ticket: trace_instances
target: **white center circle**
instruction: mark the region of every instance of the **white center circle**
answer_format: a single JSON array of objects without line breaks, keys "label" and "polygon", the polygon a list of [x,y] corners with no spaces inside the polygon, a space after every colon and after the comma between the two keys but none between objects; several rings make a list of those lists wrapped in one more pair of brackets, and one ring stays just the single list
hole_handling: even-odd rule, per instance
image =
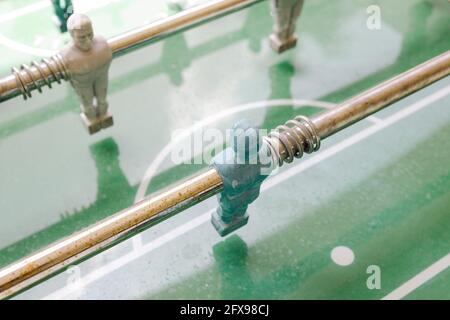
[{"label": "white center circle", "polygon": [[353,263],[355,256],[352,250],[349,248],[345,246],[339,246],[332,249],[331,254],[331,258],[335,264],[342,266],[347,266]]}]

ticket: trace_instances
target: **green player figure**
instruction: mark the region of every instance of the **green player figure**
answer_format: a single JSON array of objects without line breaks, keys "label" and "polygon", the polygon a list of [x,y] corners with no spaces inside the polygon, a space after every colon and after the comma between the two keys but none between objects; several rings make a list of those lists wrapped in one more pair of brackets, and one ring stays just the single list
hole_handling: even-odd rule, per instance
[{"label": "green player figure", "polygon": [[266,144],[264,144],[257,128],[252,127],[249,121],[244,119],[237,122],[233,127],[231,138],[231,146],[214,157],[213,162],[213,166],[221,177],[223,182],[223,190],[218,196],[219,206],[213,214],[211,222],[221,236],[225,236],[246,224],[249,218],[247,211],[248,206],[257,199],[260,193],[261,184],[267,177],[270,173],[271,163]]},{"label": "green player figure", "polygon": [[51,0],[54,10],[55,15],[54,16],[55,23],[58,27],[62,33],[67,32],[67,22],[68,18],[72,15],[73,11],[73,7],[72,0]]}]

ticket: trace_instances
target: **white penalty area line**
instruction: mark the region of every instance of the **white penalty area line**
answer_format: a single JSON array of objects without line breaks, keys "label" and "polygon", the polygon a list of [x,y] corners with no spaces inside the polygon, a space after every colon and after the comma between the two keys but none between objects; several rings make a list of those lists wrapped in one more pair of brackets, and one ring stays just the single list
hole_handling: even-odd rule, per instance
[{"label": "white penalty area line", "polygon": [[[164,161],[170,154],[174,147],[190,135],[199,130],[211,124],[228,116],[245,111],[256,109],[272,107],[278,107],[286,105],[291,105],[293,108],[298,109],[302,107],[309,106],[326,109],[334,108],[337,104],[328,102],[316,100],[298,99],[273,99],[275,100],[260,101],[239,105],[229,109],[224,110],[216,114],[206,118],[187,128],[185,132],[171,140],[157,155],[144,174],[135,197],[135,203],[142,200],[145,196],[149,185],[157,170]],[[369,122],[378,123],[382,121],[382,120],[372,115],[366,118]]]},{"label": "white penalty area line", "polygon": [[[368,128],[363,130],[327,149],[322,151],[279,174],[275,175],[262,185],[261,192],[265,191],[313,166],[386,128],[411,115],[431,104],[446,96],[450,93],[450,86],[447,86],[397,112]],[[134,251],[125,255],[102,267],[91,272],[79,280],[81,286],[86,286],[138,258],[158,248],[196,228],[210,220],[210,216],[214,209],[213,209],[178,227]],[[433,274],[430,278],[430,271],[427,269],[423,271],[426,276],[422,275],[418,281],[411,279],[414,284],[407,288],[414,290],[424,283],[432,277],[445,269],[440,263],[440,267],[431,269]],[[72,287],[66,286],[44,297],[43,299],[63,299],[75,291]],[[410,292],[412,292],[402,289],[395,294],[396,299],[400,299]]]},{"label": "white penalty area line", "polygon": [[401,299],[409,294],[422,285],[430,280],[437,275],[445,270],[450,267],[450,253],[445,256],[415,276],[393,291],[381,299],[384,300],[397,300]]},{"label": "white penalty area line", "polygon": [[240,105],[221,111],[198,122],[188,128],[181,134],[173,138],[157,155],[145,172],[137,191],[135,198],[135,202],[141,201],[145,196],[149,185],[157,170],[164,161],[170,154],[175,146],[197,131],[222,119],[235,114],[255,109],[274,107],[278,107],[286,105],[290,105],[296,108],[307,106],[309,106],[327,109],[333,108],[336,104],[317,100],[295,99],[276,99],[270,100],[253,102]]},{"label": "white penalty area line", "polygon": [[[273,99],[242,104],[221,111],[208,117],[207,117],[185,129],[183,133],[172,138],[168,144],[158,153],[146,170],[137,190],[134,201],[135,203],[141,201],[146,195],[149,185],[157,171],[173,150],[175,146],[183,142],[183,140],[209,125],[210,125],[229,116],[246,111],[257,109],[273,107],[279,107],[289,105],[296,109],[307,106],[309,106],[326,109],[330,109],[336,106],[336,104],[318,100],[296,99]],[[132,238],[133,250],[140,250],[143,244],[140,233]],[[203,153],[203,149],[199,154],[194,154],[193,158]]]}]

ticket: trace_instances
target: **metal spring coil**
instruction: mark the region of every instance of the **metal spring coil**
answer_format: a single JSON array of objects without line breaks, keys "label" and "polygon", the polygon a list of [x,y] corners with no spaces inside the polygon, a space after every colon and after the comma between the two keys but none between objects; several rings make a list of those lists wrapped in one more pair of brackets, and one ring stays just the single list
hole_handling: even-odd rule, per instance
[{"label": "metal spring coil", "polygon": [[[62,80],[69,80],[69,74],[62,57],[59,53],[47,58],[43,58],[40,64],[35,61],[31,61],[31,67],[26,64],[21,64],[20,70],[14,66],[12,69],[12,73],[14,76],[24,99],[31,98],[31,92],[36,89],[42,94],[42,86],[41,81],[50,88],[52,88],[51,82],[56,81],[60,84]],[[46,77],[42,64],[46,66],[51,73]],[[40,76],[38,78],[33,72],[32,67],[35,67]],[[27,74],[31,82],[27,81],[24,75]],[[20,71],[25,71],[25,74],[24,74]],[[51,79],[52,76],[54,80]]]},{"label": "metal spring coil", "polygon": [[266,137],[263,138],[271,154],[273,164],[276,164],[281,167],[283,162],[290,163],[296,158],[301,158],[304,153],[311,153],[320,149],[320,138],[314,125],[309,118],[300,115],[291,120],[287,121],[284,125],[279,126]]}]

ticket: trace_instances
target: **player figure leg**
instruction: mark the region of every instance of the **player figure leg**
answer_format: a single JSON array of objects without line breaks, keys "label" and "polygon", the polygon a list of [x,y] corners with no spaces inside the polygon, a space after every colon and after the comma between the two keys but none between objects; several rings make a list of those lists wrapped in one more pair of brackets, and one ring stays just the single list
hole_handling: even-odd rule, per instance
[{"label": "player figure leg", "polygon": [[97,104],[97,112],[98,120],[101,124],[101,128],[106,128],[113,125],[113,119],[112,115],[108,110],[109,105],[107,101],[108,76],[108,75],[107,70],[102,70],[103,74],[96,79],[94,83],[94,91]]},{"label": "player figure leg", "polygon": [[271,0],[271,6],[272,14],[274,18],[274,29],[273,33],[270,37],[271,46],[276,52],[281,53],[296,46],[297,42],[297,38],[295,34],[296,24],[303,8],[304,0]]},{"label": "player figure leg", "polygon": [[79,86],[81,85],[75,85],[73,86],[76,92],[81,104],[80,106],[81,110],[81,114],[80,115],[83,123],[91,135],[97,132],[102,129],[101,123],[97,121],[98,113],[94,104],[94,87],[91,83],[91,85]]}]

